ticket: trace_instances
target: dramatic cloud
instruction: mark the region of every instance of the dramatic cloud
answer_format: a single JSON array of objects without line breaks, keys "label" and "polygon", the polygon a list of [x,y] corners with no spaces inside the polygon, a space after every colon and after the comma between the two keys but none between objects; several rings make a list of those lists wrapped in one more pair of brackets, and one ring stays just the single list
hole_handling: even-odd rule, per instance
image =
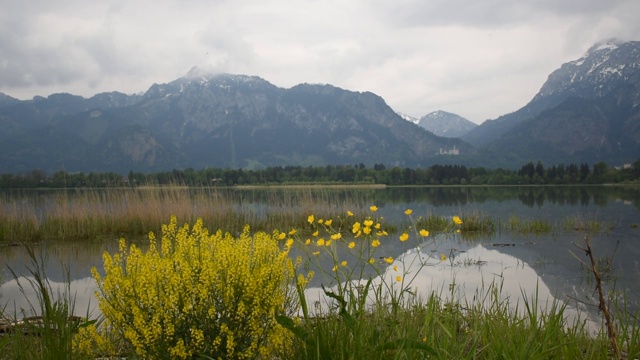
[{"label": "dramatic cloud", "polygon": [[380,95],[396,110],[418,117],[439,109],[457,113],[477,123],[513,111],[525,104],[534,96],[549,74],[563,63],[579,58],[592,44],[605,39],[640,40],[640,27],[636,14],[640,13],[640,1],[572,0],[568,1],[538,0],[511,1],[507,0],[419,0],[375,1],[302,0],[298,1],[270,0],[217,1],[199,0],[154,2],[117,0],[101,2],[31,0],[6,2],[0,15],[0,91],[22,99],[59,92],[67,92],[86,96],[105,91],[141,92],[154,83],[168,82],[184,75],[195,65],[209,73],[226,72],[260,76],[278,86],[288,87],[301,83],[328,83],[354,91],[370,91]]}]

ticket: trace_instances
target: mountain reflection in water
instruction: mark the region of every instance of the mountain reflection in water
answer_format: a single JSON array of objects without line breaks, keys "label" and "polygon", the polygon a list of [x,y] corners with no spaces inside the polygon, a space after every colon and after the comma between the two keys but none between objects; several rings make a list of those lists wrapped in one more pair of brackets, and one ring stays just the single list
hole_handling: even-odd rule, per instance
[{"label": "mountain reflection in water", "polygon": [[[466,304],[475,304],[483,298],[483,305],[489,306],[493,300],[490,293],[493,287],[497,288],[501,302],[507,300],[510,310],[525,314],[525,299],[531,305],[537,304],[540,311],[550,310],[555,300],[561,305],[566,299],[555,298],[554,294],[532,267],[516,257],[486,248],[479,244],[453,257],[441,261],[437,254],[413,249],[401,255],[386,270],[382,275],[373,279],[372,286],[378,286],[383,281],[397,291],[400,287],[396,277],[405,273],[405,279],[411,279],[410,288],[418,299],[428,299],[432,293],[445,302],[452,299],[464,308]],[[587,329],[595,334],[601,327],[583,304],[569,304],[564,313],[568,325],[572,325],[575,321],[587,319]],[[336,305],[318,286],[306,290],[308,308],[318,312],[327,311],[327,307]],[[580,297],[582,292],[574,288],[575,296]],[[372,304],[373,300],[370,294],[368,301]],[[359,284],[364,285],[365,281],[360,280]],[[326,289],[335,291],[335,286],[331,289]]]}]

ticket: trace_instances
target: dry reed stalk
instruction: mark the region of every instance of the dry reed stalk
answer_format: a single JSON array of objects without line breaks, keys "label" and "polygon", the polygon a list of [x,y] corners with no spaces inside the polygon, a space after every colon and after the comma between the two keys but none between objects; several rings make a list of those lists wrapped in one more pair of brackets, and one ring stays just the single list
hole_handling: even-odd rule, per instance
[{"label": "dry reed stalk", "polygon": [[596,262],[593,255],[588,236],[585,235],[585,240],[586,248],[583,248],[574,243],[574,245],[585,252],[589,256],[590,262],[590,266],[581,261],[593,274],[596,281],[596,287],[598,291],[599,299],[599,309],[604,313],[608,336],[614,349],[617,359],[623,359],[621,351],[618,344],[614,327],[604,294],[600,273],[598,271]]}]

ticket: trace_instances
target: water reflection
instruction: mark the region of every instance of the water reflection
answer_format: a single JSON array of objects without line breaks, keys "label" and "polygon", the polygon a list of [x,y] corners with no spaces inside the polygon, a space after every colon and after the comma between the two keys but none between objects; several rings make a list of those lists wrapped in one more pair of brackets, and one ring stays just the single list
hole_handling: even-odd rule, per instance
[{"label": "water reflection", "polygon": [[[29,277],[21,276],[16,279],[12,279],[0,286],[0,294],[2,294],[0,301],[0,308],[4,306],[4,313],[12,318],[20,319],[24,317],[40,315],[40,307],[38,301],[39,294],[34,286],[34,277]],[[71,282],[67,283],[49,280],[50,289],[54,299],[70,299],[74,315],[84,317],[95,318],[100,314],[94,294],[97,289],[95,282],[91,276],[70,281]]]}]

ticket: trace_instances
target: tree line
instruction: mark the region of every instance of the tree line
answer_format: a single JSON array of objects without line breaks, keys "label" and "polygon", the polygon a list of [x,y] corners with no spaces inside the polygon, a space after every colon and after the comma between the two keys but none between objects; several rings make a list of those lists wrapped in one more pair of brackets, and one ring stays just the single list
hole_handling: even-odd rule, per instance
[{"label": "tree line", "polygon": [[387,167],[379,163],[369,168],[363,164],[351,165],[301,166],[278,166],[257,170],[208,168],[197,170],[191,168],[183,170],[149,173],[130,172],[126,175],[115,173],[90,173],[58,171],[50,175],[41,170],[34,170],[21,174],[0,174],[0,189],[32,188],[131,187],[142,186],[175,185],[197,187],[208,186],[262,185],[285,184],[307,184],[311,183],[330,184],[348,183],[353,184],[417,185],[515,185],[538,184],[593,184],[635,182],[640,181],[640,159],[631,164],[620,168],[609,167],[606,163],[557,165],[546,167],[539,161],[537,163],[529,162],[517,170],[499,169],[488,169],[481,167],[467,167],[463,165],[437,165],[421,168]]}]

